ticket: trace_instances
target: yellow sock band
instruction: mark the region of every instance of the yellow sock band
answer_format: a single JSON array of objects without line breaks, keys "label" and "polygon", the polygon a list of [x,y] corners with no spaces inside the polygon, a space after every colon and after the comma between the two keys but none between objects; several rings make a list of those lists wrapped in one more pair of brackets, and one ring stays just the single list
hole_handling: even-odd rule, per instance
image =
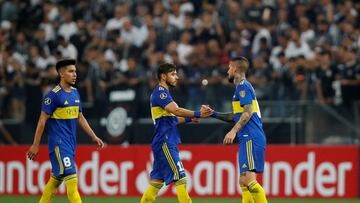
[{"label": "yellow sock band", "polygon": [[157,181],[150,181],[150,185],[151,185],[156,188],[161,189],[163,187],[164,183],[165,182]]},{"label": "yellow sock band", "polygon": [[263,190],[262,186],[255,180],[248,184],[248,189],[250,192],[254,200],[254,202],[259,203],[267,203],[267,201],[264,189]]}]

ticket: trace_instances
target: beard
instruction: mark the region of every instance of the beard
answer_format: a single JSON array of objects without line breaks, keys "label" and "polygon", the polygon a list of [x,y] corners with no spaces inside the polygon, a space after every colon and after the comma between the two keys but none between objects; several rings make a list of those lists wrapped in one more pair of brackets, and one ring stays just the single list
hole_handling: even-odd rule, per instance
[{"label": "beard", "polygon": [[166,81],[166,84],[170,87],[175,87],[176,85],[176,83],[172,84],[168,81]]},{"label": "beard", "polygon": [[234,76],[229,76],[228,79],[229,82],[232,83],[234,82]]},{"label": "beard", "polygon": [[65,82],[70,86],[75,85],[76,81],[71,81],[73,80]]}]

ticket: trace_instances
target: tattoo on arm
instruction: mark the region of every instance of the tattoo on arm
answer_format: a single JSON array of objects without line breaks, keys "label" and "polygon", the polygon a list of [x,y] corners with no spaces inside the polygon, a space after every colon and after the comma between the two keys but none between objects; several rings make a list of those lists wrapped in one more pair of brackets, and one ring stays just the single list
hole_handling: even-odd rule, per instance
[{"label": "tattoo on arm", "polygon": [[234,113],[228,112],[229,113],[216,112],[216,114],[215,118],[226,122],[232,122],[234,121],[233,114]]},{"label": "tattoo on arm", "polygon": [[250,119],[252,115],[253,111],[252,104],[246,104],[248,105],[244,105],[244,111],[241,116],[239,120],[235,125],[233,129],[237,131],[236,132],[240,130]]}]

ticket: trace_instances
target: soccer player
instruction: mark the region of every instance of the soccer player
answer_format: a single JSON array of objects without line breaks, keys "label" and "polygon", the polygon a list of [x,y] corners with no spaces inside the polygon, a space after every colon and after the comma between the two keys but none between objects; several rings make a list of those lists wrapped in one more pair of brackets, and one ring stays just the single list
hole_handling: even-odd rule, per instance
[{"label": "soccer player", "polygon": [[180,203],[191,203],[191,200],[186,189],[186,176],[184,168],[179,156],[179,151],[176,145],[180,143],[180,138],[177,126],[178,124],[190,122],[192,121],[197,122],[199,118],[209,117],[213,111],[209,108],[204,108],[200,111],[193,111],[179,107],[174,101],[171,96],[169,90],[170,87],[175,87],[178,79],[176,68],[173,64],[166,63],[159,66],[157,72],[159,83],[153,91],[150,98],[152,119],[154,120],[155,129],[151,145],[154,156],[153,170],[151,171],[150,178],[150,185],[147,190],[143,195],[141,199],[141,203],[150,203],[154,202],[161,187],[165,184],[167,185],[173,182],[175,183],[176,187],[177,196]]},{"label": "soccer player", "polygon": [[[224,144],[232,144],[234,139],[237,136],[238,140],[239,151],[238,152],[240,172],[240,186],[242,190],[242,203],[267,203],[265,192],[261,185],[256,181],[256,173],[262,173],[264,169],[264,162],[266,138],[262,128],[261,114],[254,90],[251,84],[247,81],[245,76],[249,66],[248,60],[244,57],[238,57],[231,60],[229,64],[228,75],[229,81],[237,86],[232,101],[233,112],[225,113],[213,112],[212,117],[228,122],[236,122],[232,129],[227,133],[223,141]],[[210,107],[204,106],[201,107],[207,109]]]},{"label": "soccer player", "polygon": [[65,181],[67,192],[67,196],[71,203],[82,203],[77,187],[77,178],[75,164],[74,160],[76,144],[76,130],[78,123],[92,139],[98,147],[98,149],[104,146],[103,141],[97,137],[89,125],[82,113],[82,108],[79,94],[76,88],[71,86],[75,84],[76,78],[76,61],[72,59],[65,59],[57,62],[56,67],[58,73],[60,77],[60,83],[45,96],[42,105],[42,111],[40,116],[38,122],[33,143],[27,153],[28,159],[34,160],[39,150],[40,141],[46,124],[48,131],[48,147],[49,155],[52,167],[52,174],[41,196],[40,203],[47,203],[51,202],[57,189],[62,182]]}]

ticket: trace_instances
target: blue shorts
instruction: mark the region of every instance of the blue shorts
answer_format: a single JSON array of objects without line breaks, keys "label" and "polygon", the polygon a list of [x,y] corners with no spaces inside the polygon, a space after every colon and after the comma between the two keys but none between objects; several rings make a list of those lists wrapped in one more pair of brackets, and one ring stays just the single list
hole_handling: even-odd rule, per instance
[{"label": "blue shorts", "polygon": [[76,169],[74,159],[74,155],[66,152],[62,152],[61,148],[57,147],[55,147],[55,150],[49,154],[52,167],[52,175],[56,177],[61,176],[65,177],[69,175],[76,174]]},{"label": "blue shorts", "polygon": [[185,171],[182,163],[179,156],[179,150],[175,144],[169,144],[165,142],[163,143],[152,143],[152,149],[154,157],[153,169],[150,174],[150,179],[163,180],[165,183],[167,185],[182,178],[186,177]]},{"label": "blue shorts", "polygon": [[265,146],[260,144],[260,145],[253,141],[253,139],[242,139],[239,143],[238,157],[240,172],[240,174],[247,171],[252,171],[257,173],[261,173],[264,171],[265,155]]}]

